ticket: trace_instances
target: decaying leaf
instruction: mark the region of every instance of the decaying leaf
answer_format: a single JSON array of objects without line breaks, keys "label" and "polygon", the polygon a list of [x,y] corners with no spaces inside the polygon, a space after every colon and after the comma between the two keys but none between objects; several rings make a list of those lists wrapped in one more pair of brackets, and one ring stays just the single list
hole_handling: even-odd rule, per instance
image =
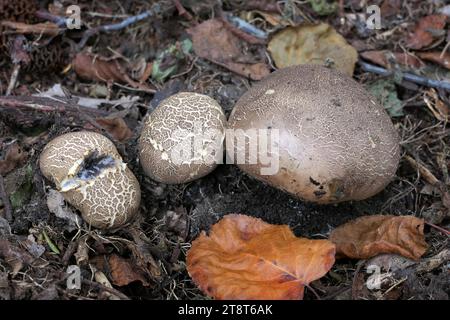
[{"label": "decaying leaf", "polygon": [[14,143],[9,146],[7,150],[3,160],[0,160],[0,175],[4,175],[8,173],[18,167],[22,166],[26,161],[28,156],[26,152],[23,152],[17,143]]},{"label": "decaying leaf", "polygon": [[384,0],[382,4],[381,5],[380,10],[381,16],[385,18],[390,17],[396,15],[400,12],[402,4],[402,0]]},{"label": "decaying leaf", "polygon": [[440,121],[448,121],[450,118],[450,107],[441,100],[435,89],[432,88],[424,93],[424,101],[427,106],[436,118]]},{"label": "decaying leaf", "polygon": [[326,240],[312,240],[296,237],[287,225],[271,225],[259,219],[240,214],[231,214],[226,216],[212,227],[208,236],[204,231],[193,243],[187,255],[187,270],[194,281],[203,292],[217,299],[303,299],[304,286],[326,274],[334,263],[335,248],[333,244]]},{"label": "decaying leaf", "polygon": [[65,204],[64,198],[61,193],[53,189],[50,189],[47,195],[47,206],[50,212],[56,215],[57,217],[65,220],[65,224],[64,228],[70,232],[77,228],[77,226],[82,225],[81,217],[75,213],[73,211],[70,207]]},{"label": "decaying leaf", "polygon": [[153,79],[159,82],[162,82],[177,72],[181,63],[186,56],[189,55],[192,49],[192,43],[190,39],[186,39],[171,45],[164,50],[160,53],[158,55],[152,65],[151,71],[151,75]]},{"label": "decaying leaf", "polygon": [[154,90],[145,85],[133,80],[127,73],[127,63],[123,58],[117,57],[108,58],[101,56],[85,52],[82,52],[77,54],[72,62],[73,67],[78,76],[85,79],[90,80],[108,82],[126,83],[133,87],[144,91],[153,92]]},{"label": "decaying leaf", "polygon": [[130,80],[126,72],[125,62],[120,58],[108,58],[88,53],[78,53],[72,63],[74,69],[78,76],[90,80],[102,81],[106,82],[110,81],[114,81],[122,83],[126,83]]},{"label": "decaying leaf", "polygon": [[419,57],[425,60],[433,62],[438,64],[448,69],[450,69],[450,53],[446,52],[442,55],[441,56],[441,52],[437,51],[438,52],[424,52],[418,53]]},{"label": "decaying leaf", "polygon": [[411,33],[406,41],[406,46],[412,49],[418,50],[426,47],[432,44],[434,40],[440,36],[446,34],[443,30],[445,26],[447,17],[444,15],[429,15],[431,16],[426,16],[420,19],[416,25],[413,33]]},{"label": "decaying leaf", "polygon": [[391,79],[380,79],[369,85],[368,89],[377,99],[384,107],[388,112],[391,117],[398,117],[404,115],[403,109],[403,105],[402,101],[398,98],[396,89],[394,81]]},{"label": "decaying leaf", "polygon": [[417,260],[424,254],[427,248],[423,232],[424,224],[424,220],[411,216],[374,215],[361,217],[340,226],[332,231],[329,238],[336,246],[337,255],[358,259],[367,259],[382,253],[395,253],[411,259]]},{"label": "decaying leaf", "polygon": [[275,34],[269,43],[268,48],[277,67],[282,68],[294,65],[307,64],[315,64],[328,65],[345,73],[352,76],[358,56],[357,51],[350,45],[346,41],[333,27],[325,23],[321,23],[316,25],[308,24],[304,24],[299,26],[286,28]]},{"label": "decaying leaf", "polygon": [[98,118],[97,117],[96,122],[112,135],[116,140],[121,141],[125,141],[129,139],[133,136],[133,133],[129,128],[123,118],[119,117],[114,117],[112,118]]},{"label": "decaying leaf", "polygon": [[136,281],[140,281],[144,287],[150,285],[145,278],[131,262],[129,259],[125,259],[115,254],[109,255],[108,263],[111,271],[112,283],[118,286],[123,286],[127,285],[132,282]]},{"label": "decaying leaf", "polygon": [[34,259],[30,254],[23,249],[11,243],[5,239],[0,239],[0,258],[3,258],[5,262],[9,265],[12,270],[13,276],[19,272],[22,268],[32,263]]},{"label": "decaying leaf", "polygon": [[311,6],[314,12],[318,14],[319,15],[324,16],[329,15],[333,13],[337,10],[338,6],[337,1],[321,0],[307,0],[307,1]]},{"label": "decaying leaf", "polygon": [[207,59],[228,69],[240,75],[256,80],[260,80],[270,73],[268,66],[262,62],[255,62],[253,57],[243,53],[240,46],[240,40],[230,31],[225,27],[223,22],[219,19],[210,19],[194,27],[187,30],[192,37],[193,45],[195,53],[200,57]]},{"label": "decaying leaf", "polygon": [[410,54],[399,52],[392,52],[385,50],[374,50],[372,51],[367,51],[360,53],[363,58],[378,65],[388,68],[392,65],[398,64],[402,66],[413,68],[419,68],[424,66],[424,64],[421,60],[414,56]]},{"label": "decaying leaf", "polygon": [[11,194],[10,199],[13,209],[21,208],[25,203],[29,201],[33,192],[33,170],[31,165],[28,165],[25,169],[25,174],[22,181],[15,191]]}]

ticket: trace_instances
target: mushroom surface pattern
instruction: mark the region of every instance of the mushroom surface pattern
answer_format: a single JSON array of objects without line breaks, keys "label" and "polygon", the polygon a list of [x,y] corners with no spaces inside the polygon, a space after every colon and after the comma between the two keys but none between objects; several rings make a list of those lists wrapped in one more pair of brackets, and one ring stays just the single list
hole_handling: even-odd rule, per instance
[{"label": "mushroom surface pattern", "polygon": [[58,137],[47,143],[40,156],[40,169],[44,176],[55,184],[57,189],[64,196],[65,200],[80,211],[84,220],[94,227],[103,229],[119,227],[129,221],[138,211],[141,197],[140,186],[135,176],[123,161],[114,144],[106,137],[97,133],[85,131],[67,133]]},{"label": "mushroom surface pattern", "polygon": [[154,180],[164,183],[171,184],[185,183],[202,177],[213,171],[223,158],[223,144],[226,126],[226,118],[220,105],[213,99],[205,95],[192,92],[182,92],[171,96],[162,101],[158,106],[147,118],[144,124],[139,141],[139,157],[145,173]]},{"label": "mushroom surface pattern", "polygon": [[[269,132],[278,132],[277,140],[265,155],[277,158],[278,166],[274,174],[262,174],[261,168],[265,166],[261,161],[262,152],[258,152],[258,162],[250,163],[247,158],[238,165],[243,171],[256,178],[305,200],[324,204],[366,199],[381,191],[394,178],[400,159],[399,137],[390,118],[382,106],[356,81],[340,72],[317,65],[301,65],[277,70],[255,85],[240,98],[233,110],[228,121],[230,129],[247,131],[246,137],[251,137],[250,130],[265,129]],[[251,138],[240,144],[235,141],[227,141],[227,154],[232,158],[237,154],[248,154],[249,147],[259,142]]]}]

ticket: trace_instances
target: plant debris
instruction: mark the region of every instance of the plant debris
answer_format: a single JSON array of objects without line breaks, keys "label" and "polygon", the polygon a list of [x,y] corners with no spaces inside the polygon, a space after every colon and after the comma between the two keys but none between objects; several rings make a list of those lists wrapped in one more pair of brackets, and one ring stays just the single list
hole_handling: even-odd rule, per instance
[{"label": "plant debris", "polygon": [[[450,37],[448,21],[450,6],[443,1],[378,0],[374,2],[333,0],[281,1],[156,0],[152,1],[78,1],[82,16],[80,29],[69,28],[66,1],[0,0],[0,236],[0,299],[125,300],[199,300],[213,298],[260,298],[400,300],[449,299],[450,161],[449,109],[450,101]],[[321,206],[306,202],[251,178],[234,165],[222,164],[207,176],[187,184],[173,185],[156,182],[143,174],[137,144],[143,122],[164,99],[181,91],[201,93],[217,100],[228,118],[241,95],[275,69],[303,63],[315,63],[342,70],[367,88],[385,106],[399,135],[402,158],[394,180],[381,192],[366,200]],[[103,134],[112,140],[123,160],[139,181],[142,199],[137,217],[122,228],[100,231],[85,224],[77,210],[65,201],[39,170],[39,156],[47,143],[61,134],[85,130]],[[68,289],[65,282],[70,271],[78,268],[81,276],[80,289]],[[270,241],[255,243],[265,234],[245,232],[244,228],[266,230]],[[372,4],[380,7],[380,22],[368,9]],[[325,256],[307,259],[306,247]],[[285,276],[268,258],[274,258],[279,265],[285,260]],[[299,264],[293,263],[293,245],[298,245]],[[257,278],[266,288],[247,281],[246,274]],[[348,258],[335,260],[331,247]],[[340,239],[337,245],[326,239],[330,233]],[[304,267],[303,262],[312,262],[315,268]],[[233,218],[232,211],[247,215]],[[231,272],[232,268],[242,268],[245,272]],[[268,271],[277,276],[268,280]]]}]

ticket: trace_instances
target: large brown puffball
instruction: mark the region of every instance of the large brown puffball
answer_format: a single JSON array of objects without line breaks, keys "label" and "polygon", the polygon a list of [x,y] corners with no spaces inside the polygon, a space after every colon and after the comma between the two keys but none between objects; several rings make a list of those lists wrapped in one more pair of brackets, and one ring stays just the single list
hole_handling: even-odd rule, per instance
[{"label": "large brown puffball", "polygon": [[40,155],[40,168],[44,176],[55,184],[57,189],[64,196],[65,200],[80,211],[84,220],[91,225],[97,228],[116,228],[127,222],[138,212],[141,196],[139,183],[131,171],[123,161],[114,144],[106,137],[97,133],[85,131],[69,133],[59,136],[48,143]]},{"label": "large brown puffball", "polygon": [[223,143],[226,126],[226,118],[220,105],[213,99],[205,95],[192,92],[181,92],[164,99],[152,113],[145,120],[139,141],[139,157],[145,173],[154,180],[164,183],[170,184],[185,183],[203,177],[212,171],[223,158]]},{"label": "large brown puffball", "polygon": [[[266,129],[271,133],[278,129],[279,137],[273,149],[266,154],[272,157],[278,157],[279,162],[274,174],[263,174],[261,169],[269,165],[260,161],[260,156],[255,164],[247,160],[238,166],[246,173],[305,200],[320,203],[334,203],[351,200],[362,200],[374,195],[386,187],[395,174],[400,158],[399,138],[390,118],[382,106],[361,85],[351,78],[337,71],[316,65],[301,65],[278,70],[255,85],[240,98],[229,117],[229,129],[242,129],[245,133],[255,129]],[[258,144],[257,140],[247,139],[245,143],[228,148],[232,143],[227,140],[227,150],[230,159],[234,157],[233,153],[248,155],[249,146]]]}]

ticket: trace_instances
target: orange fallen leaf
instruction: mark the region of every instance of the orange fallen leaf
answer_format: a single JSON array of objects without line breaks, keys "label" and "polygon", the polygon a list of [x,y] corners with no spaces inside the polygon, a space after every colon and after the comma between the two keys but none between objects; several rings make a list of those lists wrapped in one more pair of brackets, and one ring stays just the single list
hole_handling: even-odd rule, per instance
[{"label": "orange fallen leaf", "polygon": [[450,69],[450,53],[446,52],[441,56],[441,52],[421,52],[423,53],[418,53],[419,57],[425,60],[433,62],[438,64],[448,69]]},{"label": "orange fallen leaf", "polygon": [[118,286],[123,286],[127,285],[132,282],[140,281],[144,287],[150,285],[143,275],[139,271],[131,262],[129,259],[125,259],[115,254],[109,256],[108,262],[111,271],[112,283]]},{"label": "orange fallen leaf", "polygon": [[287,225],[272,225],[265,222],[260,219],[238,214],[231,214],[226,216],[212,227],[209,234],[202,232],[198,238],[192,242],[192,246],[187,255],[187,270],[194,281],[201,290],[208,295],[218,299],[303,299],[304,286],[326,274],[334,263],[335,247],[329,240],[312,240],[296,237]]},{"label": "orange fallen leaf", "polygon": [[133,135],[132,131],[129,128],[123,119],[124,118],[116,117],[114,118],[98,118],[97,117],[96,122],[112,135],[116,140],[120,141],[124,141],[130,139]]},{"label": "orange fallen leaf", "polygon": [[228,30],[220,19],[210,19],[186,31],[192,36],[193,47],[195,52],[199,57],[207,59],[228,69],[238,74],[254,80],[260,80],[269,74],[270,70],[265,62],[254,62],[254,57],[244,54],[241,49],[240,41],[232,32]]},{"label": "orange fallen leaf", "polygon": [[419,21],[416,25],[413,33],[410,34],[406,42],[406,46],[412,49],[418,50],[426,47],[432,44],[437,37],[437,33],[443,30],[446,24],[447,17],[444,15],[430,15],[422,18]]},{"label": "orange fallen leaf", "polygon": [[376,50],[371,51],[366,51],[359,54],[365,59],[376,64],[387,68],[393,63],[397,63],[403,66],[417,68],[424,66],[424,64],[421,60],[414,56],[406,53],[398,52],[392,52],[385,50]]},{"label": "orange fallen leaf", "polygon": [[427,248],[423,232],[424,224],[424,220],[411,216],[373,215],[361,217],[347,223],[333,230],[330,235],[329,240],[336,244],[336,250],[337,254],[351,258],[360,259],[367,259],[382,253],[395,253],[416,260],[420,258],[425,252]]},{"label": "orange fallen leaf", "polygon": [[27,153],[22,151],[18,145],[17,143],[13,143],[8,149],[3,160],[0,160],[0,172],[1,176],[6,174],[25,163],[28,155]]},{"label": "orange fallen leaf", "polygon": [[111,82],[126,83],[133,87],[144,91],[153,93],[154,90],[145,85],[133,80],[127,73],[127,62],[123,59],[119,57],[109,58],[85,52],[82,52],[77,54],[72,62],[72,65],[77,75],[84,79],[98,81]]}]

